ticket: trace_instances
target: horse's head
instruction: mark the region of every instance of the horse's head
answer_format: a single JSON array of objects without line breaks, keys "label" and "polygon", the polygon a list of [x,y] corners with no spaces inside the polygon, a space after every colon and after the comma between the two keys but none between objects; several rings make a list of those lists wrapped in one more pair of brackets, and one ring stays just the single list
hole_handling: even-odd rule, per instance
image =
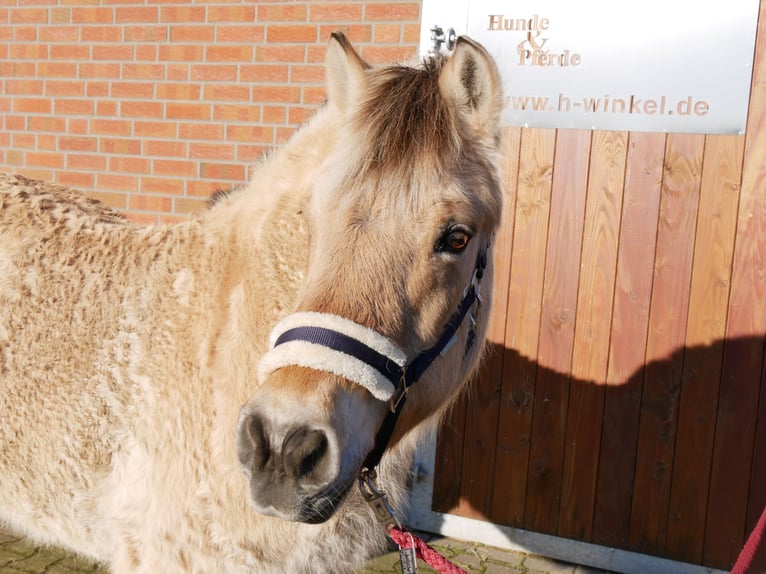
[{"label": "horse's head", "polygon": [[477,364],[486,325],[491,277],[486,274],[481,284],[483,303],[464,300],[464,291],[477,284],[500,215],[502,195],[498,164],[499,124],[502,100],[499,78],[493,61],[482,47],[465,38],[459,40],[451,58],[430,60],[418,67],[395,66],[372,68],[361,59],[342,35],[333,35],[327,54],[328,109],[334,114],[338,136],[315,180],[306,216],[310,226],[310,248],[306,278],[294,310],[272,333],[272,348],[261,361],[262,383],[240,414],[237,445],[240,461],[250,482],[252,500],[259,511],[290,520],[318,522],[330,517],[355,479],[391,406],[390,398],[413,361],[438,343],[462,302],[466,316],[457,321],[455,339],[419,363],[392,439],[393,445],[423,420],[441,415]]}]

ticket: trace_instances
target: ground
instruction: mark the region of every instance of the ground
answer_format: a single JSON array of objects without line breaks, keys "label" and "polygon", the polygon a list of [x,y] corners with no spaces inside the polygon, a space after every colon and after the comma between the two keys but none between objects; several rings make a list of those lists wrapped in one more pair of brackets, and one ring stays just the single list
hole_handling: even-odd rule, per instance
[{"label": "ground", "polygon": [[[422,534],[423,538],[444,556],[472,574],[608,574],[602,571],[560,562],[533,555],[497,549],[478,544],[473,544]],[[0,529],[0,574],[108,574],[105,567],[77,558],[59,549],[36,546],[21,538]],[[397,552],[392,552],[367,563],[357,574],[392,574],[401,573]],[[430,574],[436,572],[423,563],[419,562],[419,573]]]}]

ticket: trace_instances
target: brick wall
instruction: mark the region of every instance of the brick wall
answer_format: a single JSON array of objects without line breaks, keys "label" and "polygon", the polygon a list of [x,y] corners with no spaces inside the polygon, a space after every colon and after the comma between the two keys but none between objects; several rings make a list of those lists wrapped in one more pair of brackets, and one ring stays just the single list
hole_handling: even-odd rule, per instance
[{"label": "brick wall", "polygon": [[369,62],[401,60],[415,55],[419,36],[419,0],[386,1],[209,1],[196,3],[172,0],[0,0],[0,170],[18,172],[84,189],[138,221],[173,221],[203,207],[207,196],[217,188],[247,179],[248,166],[265,150],[284,141],[324,99],[323,58],[330,32],[340,29],[346,33]]}]

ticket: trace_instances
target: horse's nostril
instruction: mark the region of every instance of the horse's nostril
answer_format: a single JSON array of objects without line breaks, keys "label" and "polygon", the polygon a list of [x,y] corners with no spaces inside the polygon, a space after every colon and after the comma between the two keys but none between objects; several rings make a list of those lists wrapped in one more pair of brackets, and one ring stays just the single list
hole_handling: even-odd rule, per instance
[{"label": "horse's nostril", "polygon": [[244,422],[244,436],[240,436],[239,456],[241,464],[246,467],[249,471],[259,471],[264,469],[270,457],[270,448],[264,425],[260,417],[256,414],[250,414]]},{"label": "horse's nostril", "polygon": [[285,472],[304,484],[319,483],[325,481],[330,466],[329,443],[327,436],[323,431],[300,427],[287,436],[283,444],[282,453]]}]

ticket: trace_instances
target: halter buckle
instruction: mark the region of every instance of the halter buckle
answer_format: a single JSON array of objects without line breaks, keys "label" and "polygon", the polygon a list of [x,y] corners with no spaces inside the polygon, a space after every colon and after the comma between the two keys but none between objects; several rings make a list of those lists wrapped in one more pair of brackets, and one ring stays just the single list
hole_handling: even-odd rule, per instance
[{"label": "halter buckle", "polygon": [[360,472],[358,479],[359,488],[362,496],[372,510],[378,522],[388,528],[392,526],[396,526],[401,529],[402,527],[393,509],[389,503],[385,492],[379,488],[376,482],[377,475],[374,469],[363,468]]},{"label": "halter buckle", "polygon": [[405,397],[409,387],[407,386],[406,379],[407,368],[403,367],[401,377],[398,385],[390,399],[390,409],[392,413],[395,413],[398,409],[401,403]]}]

